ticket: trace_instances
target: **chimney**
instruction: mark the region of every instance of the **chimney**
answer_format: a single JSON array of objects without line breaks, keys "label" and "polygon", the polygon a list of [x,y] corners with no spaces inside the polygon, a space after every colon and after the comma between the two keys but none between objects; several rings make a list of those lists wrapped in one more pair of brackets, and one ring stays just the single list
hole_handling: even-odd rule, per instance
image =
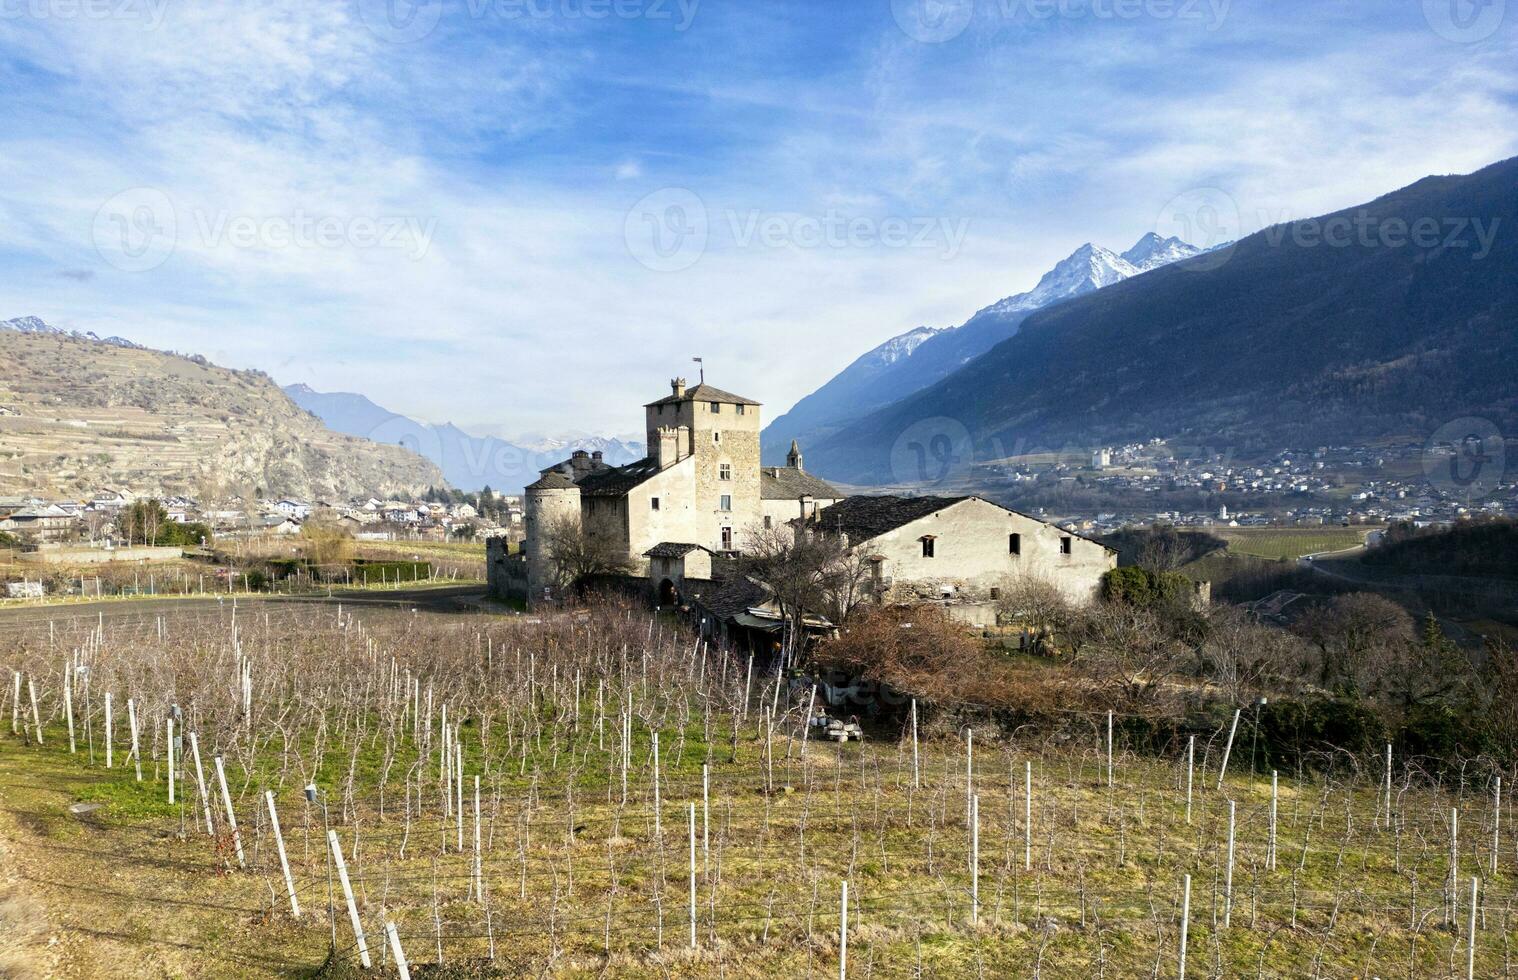
[{"label": "chimney", "polygon": [[598,450],[591,453],[591,458],[594,463],[599,464],[603,462],[603,452]]},{"label": "chimney", "polygon": [[686,391],[686,382],[684,378],[676,378],[671,380],[672,393],[675,398],[683,398]]},{"label": "chimney", "polygon": [[651,448],[657,464],[660,469],[666,468],[678,461],[678,447],[676,430],[672,427],[664,426],[657,430],[657,445]]}]

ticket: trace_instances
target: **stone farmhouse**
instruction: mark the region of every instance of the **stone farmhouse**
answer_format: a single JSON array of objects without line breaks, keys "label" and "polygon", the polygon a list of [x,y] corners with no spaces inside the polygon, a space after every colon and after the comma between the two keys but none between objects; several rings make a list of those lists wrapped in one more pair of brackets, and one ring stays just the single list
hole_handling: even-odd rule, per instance
[{"label": "stone farmhouse", "polygon": [[598,453],[578,452],[549,468],[525,492],[525,538],[520,553],[511,554],[506,540],[487,541],[487,569],[491,594],[535,604],[560,600],[550,542],[554,527],[579,527],[584,539],[624,559],[631,572],[625,577],[660,605],[690,605],[714,628],[779,629],[759,583],[732,582],[746,536],[758,528],[791,526],[799,533],[841,534],[851,550],[867,559],[869,592],[880,602],[940,603],[969,624],[994,623],[1001,588],[1020,575],[1049,580],[1078,602],[1094,596],[1103,573],[1115,566],[1116,554],[1101,544],[978,497],[849,496],[805,471],[801,448],[793,443],[785,467],[763,467],[760,460],[761,403],[702,383],[692,387],[675,378],[669,395],[644,405],[649,456],[626,466],[608,466]]}]

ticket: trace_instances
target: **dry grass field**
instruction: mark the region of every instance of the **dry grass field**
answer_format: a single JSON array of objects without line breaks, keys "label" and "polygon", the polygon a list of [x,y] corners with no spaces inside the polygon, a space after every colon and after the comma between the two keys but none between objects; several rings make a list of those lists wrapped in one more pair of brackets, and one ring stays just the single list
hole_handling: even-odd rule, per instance
[{"label": "dry grass field", "polygon": [[[921,715],[917,739],[909,721],[871,724],[866,742],[820,743],[801,727],[810,688],[751,674],[748,662],[703,647],[674,624],[619,605],[529,618],[261,607],[98,623],[0,622],[0,845],[6,856],[0,919],[19,976],[359,976],[360,945],[322,830],[332,825],[373,971],[395,975],[385,930],[391,922],[415,976],[837,977],[845,949],[847,977],[1177,977],[1183,927],[1189,976],[1466,977],[1474,879],[1474,975],[1510,976],[1516,849],[1508,798],[1479,759],[1440,780],[1396,759],[1389,789],[1380,759],[1339,759],[1325,772],[1270,774],[1250,773],[1251,748],[1242,730],[1220,780],[1226,729],[1148,756],[1126,750],[1121,717],[1109,756],[1105,716],[1074,717],[1058,729],[1002,731],[985,719]],[[181,744],[170,769],[167,723],[178,705]],[[271,794],[290,871],[284,876],[271,817]],[[112,694],[109,762],[104,702]]]}]

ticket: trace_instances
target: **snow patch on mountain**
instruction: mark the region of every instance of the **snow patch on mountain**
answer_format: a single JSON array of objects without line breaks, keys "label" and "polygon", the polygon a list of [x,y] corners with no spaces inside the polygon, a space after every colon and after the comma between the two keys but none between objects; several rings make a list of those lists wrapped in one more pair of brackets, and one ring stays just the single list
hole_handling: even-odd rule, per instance
[{"label": "snow patch on mountain", "polygon": [[0,322],[0,330],[5,330],[28,334],[64,336],[76,339],[98,342],[124,348],[143,349],[139,345],[120,337],[114,336],[102,338],[93,332],[83,332],[55,327],[48,324],[37,316],[22,316]]},{"label": "snow patch on mountain", "polygon": [[1123,259],[1140,271],[1147,271],[1200,254],[1203,250],[1191,245],[1176,237],[1163,238],[1153,232],[1145,234],[1132,248],[1121,254]]}]

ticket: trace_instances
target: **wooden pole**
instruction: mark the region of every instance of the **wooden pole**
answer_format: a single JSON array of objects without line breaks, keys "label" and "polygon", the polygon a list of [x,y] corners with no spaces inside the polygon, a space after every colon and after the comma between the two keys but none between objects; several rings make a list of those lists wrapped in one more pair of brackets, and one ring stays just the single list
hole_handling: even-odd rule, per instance
[{"label": "wooden pole", "polygon": [[1217,789],[1221,790],[1226,772],[1242,709],[1236,709],[1219,772]]},{"label": "wooden pole", "polygon": [[385,931],[400,980],[411,980],[408,963],[401,945],[396,927],[393,922],[386,922]]},{"label": "wooden pole", "polygon": [[1183,896],[1179,940],[1179,952],[1178,975],[1179,980],[1185,980],[1188,935],[1189,931],[1189,917],[1191,893],[1191,877],[1188,873],[1184,876],[1183,889]]},{"label": "wooden pole", "polygon": [[283,877],[286,885],[292,916],[298,920],[301,914],[295,886],[288,862],[287,854],[276,809],[274,793],[266,790],[266,801]]},{"label": "wooden pole", "polygon": [[243,846],[236,823],[235,816],[224,772],[223,757],[219,754],[213,757],[213,762],[220,790],[223,800],[229,827],[233,838],[235,853],[240,867],[245,867],[245,859]]},{"label": "wooden pole", "polygon": [[361,963],[364,969],[369,969],[372,965],[363,929],[337,834],[336,830],[328,829],[328,838],[350,919],[350,923],[355,935]]},{"label": "wooden pole", "polygon": [[198,788],[203,808],[203,814],[208,835],[214,835],[210,798],[205,781],[201,757],[198,746],[198,737],[196,732],[190,732],[190,741]]}]

